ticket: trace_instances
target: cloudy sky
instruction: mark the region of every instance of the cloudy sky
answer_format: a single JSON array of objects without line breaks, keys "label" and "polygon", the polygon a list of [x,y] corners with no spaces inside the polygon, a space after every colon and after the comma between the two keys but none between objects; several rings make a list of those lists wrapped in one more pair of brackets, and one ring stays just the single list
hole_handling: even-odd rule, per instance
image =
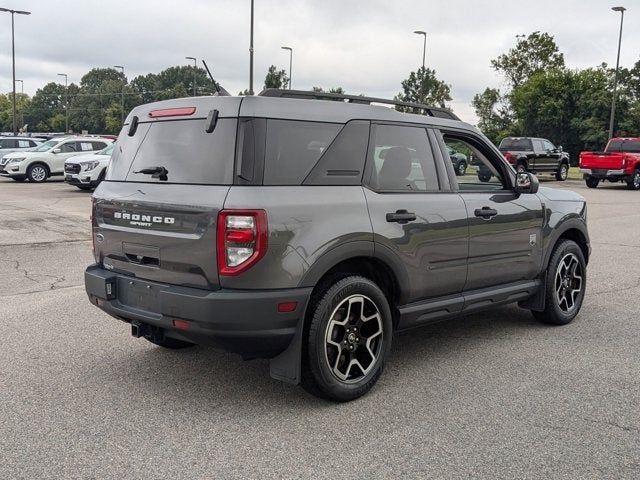
[{"label": "cloudy sky", "polygon": [[[308,89],[315,85],[324,87],[341,86],[349,92],[392,98],[400,89],[400,82],[422,63],[422,40],[413,30],[424,30],[428,33],[427,66],[436,69],[438,76],[452,86],[453,110],[466,121],[475,121],[470,102],[474,94],[489,86],[501,87],[502,81],[490,68],[489,61],[515,44],[515,35],[540,30],[553,34],[569,66],[575,68],[594,66],[602,62],[615,64],[619,15],[609,9],[618,2],[627,7],[621,64],[629,67],[640,58],[640,2],[636,0],[436,0],[255,0],[255,90],[260,90],[268,66],[272,64],[288,69],[288,53],[280,49],[283,44],[294,47],[293,88]],[[70,82],[77,82],[89,68],[124,65],[128,77],[161,70],[171,65],[188,63],[184,56],[204,58],[219,81],[233,94],[248,87],[249,0],[0,0],[0,7],[29,10],[32,16],[16,16],[16,77],[24,80],[25,92],[32,94],[45,83],[58,80],[57,73],[68,73]],[[11,90],[11,46],[10,15],[0,13],[0,93]]]}]

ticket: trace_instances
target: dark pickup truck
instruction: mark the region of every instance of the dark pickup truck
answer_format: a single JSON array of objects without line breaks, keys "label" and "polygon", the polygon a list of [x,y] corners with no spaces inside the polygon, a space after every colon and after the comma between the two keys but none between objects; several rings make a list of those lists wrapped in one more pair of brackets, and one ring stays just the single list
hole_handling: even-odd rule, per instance
[{"label": "dark pickup truck", "polygon": [[569,154],[563,151],[561,146],[557,147],[547,139],[540,138],[518,137],[507,137],[502,140],[499,147],[505,158],[519,172],[529,171],[536,174],[541,173],[554,173],[557,180],[562,181],[566,180],[568,174],[570,162]]},{"label": "dark pickup truck", "polygon": [[595,189],[602,180],[615,183],[624,181],[629,189],[640,190],[640,138],[613,138],[608,143],[604,151],[599,152],[587,151],[580,154],[579,164],[587,186]]}]

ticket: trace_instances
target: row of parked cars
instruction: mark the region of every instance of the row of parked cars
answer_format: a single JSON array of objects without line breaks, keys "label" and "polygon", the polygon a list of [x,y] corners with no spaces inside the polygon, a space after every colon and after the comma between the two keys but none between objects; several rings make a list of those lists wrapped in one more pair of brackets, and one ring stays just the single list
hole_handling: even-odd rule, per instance
[{"label": "row of parked cars", "polygon": [[56,137],[46,140],[36,138],[16,137],[0,137],[0,175],[11,178],[15,181],[22,182],[26,180],[36,183],[45,182],[49,177],[64,175],[66,182],[84,190],[93,189],[103,180],[113,148],[114,139],[109,137],[81,135],[83,136],[64,136]]}]

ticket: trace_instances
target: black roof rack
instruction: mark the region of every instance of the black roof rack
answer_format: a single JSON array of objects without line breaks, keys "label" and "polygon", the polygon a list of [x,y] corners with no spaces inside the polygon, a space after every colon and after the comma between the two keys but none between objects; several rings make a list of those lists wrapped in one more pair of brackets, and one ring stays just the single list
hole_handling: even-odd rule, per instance
[{"label": "black roof rack", "polygon": [[429,116],[456,120],[461,120],[451,110],[439,107],[432,107],[427,105],[416,103],[399,101],[372,97],[323,92],[297,90],[279,89],[268,88],[259,93],[258,96],[285,98],[340,101],[348,103],[366,104],[377,103],[406,107],[421,110]]}]

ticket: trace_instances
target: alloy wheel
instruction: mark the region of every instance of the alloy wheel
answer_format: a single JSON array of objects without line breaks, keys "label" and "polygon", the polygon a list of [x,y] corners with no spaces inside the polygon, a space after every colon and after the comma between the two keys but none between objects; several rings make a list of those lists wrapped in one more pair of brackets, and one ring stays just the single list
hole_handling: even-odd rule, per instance
[{"label": "alloy wheel", "polygon": [[45,168],[40,166],[36,166],[31,169],[31,178],[35,181],[37,182],[41,182],[45,180],[47,174]]},{"label": "alloy wheel", "polygon": [[367,375],[374,367],[381,353],[383,344],[383,324],[381,314],[375,303],[369,298],[363,295],[353,295],[343,300],[334,310],[328,322],[325,334],[325,359],[333,375],[341,381],[347,383],[357,382]]},{"label": "alloy wheel", "polygon": [[566,313],[570,313],[577,307],[577,300],[582,290],[584,282],[583,283],[582,268],[576,254],[570,253],[563,257],[559,263],[556,271],[555,282],[554,286],[556,295],[556,300],[560,309]]}]

